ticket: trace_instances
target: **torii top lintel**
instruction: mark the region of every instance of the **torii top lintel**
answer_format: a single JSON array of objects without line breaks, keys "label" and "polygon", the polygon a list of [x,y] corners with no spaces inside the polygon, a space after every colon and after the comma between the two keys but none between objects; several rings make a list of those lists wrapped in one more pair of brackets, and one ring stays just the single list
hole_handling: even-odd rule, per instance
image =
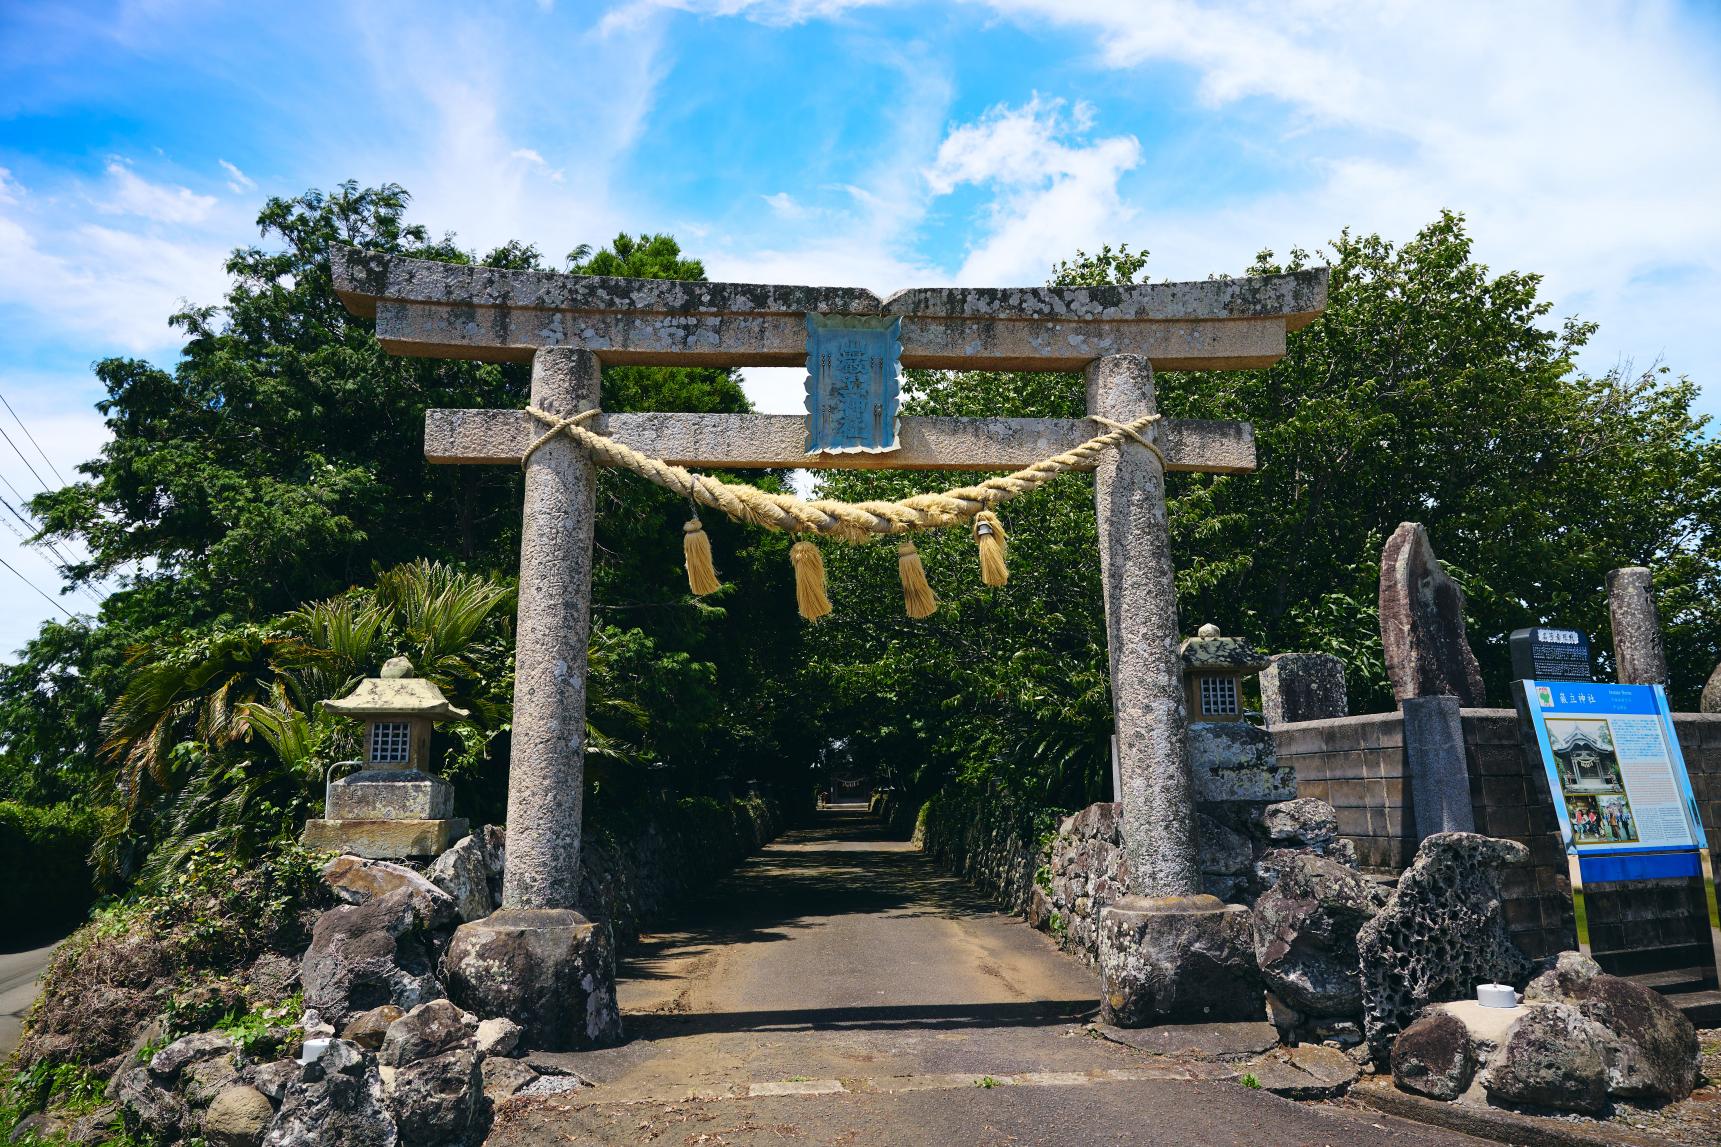
[{"label": "torii top lintel", "polygon": [[1247,369],[1268,366],[1284,354],[1286,332],[1309,324],[1327,305],[1327,272],[1324,268],[1260,277],[1122,286],[1055,288],[923,288],[900,291],[882,300],[864,289],[625,279],[456,265],[337,246],[331,256],[335,290],[352,313],[376,317],[378,341],[393,354],[500,361],[528,361],[540,347],[576,347],[593,351],[603,363],[698,366],[794,366],[806,361],[806,314],[901,315],[901,364],[906,367],[1048,371],[1074,370],[1106,354],[1144,354],[1157,369]]}]

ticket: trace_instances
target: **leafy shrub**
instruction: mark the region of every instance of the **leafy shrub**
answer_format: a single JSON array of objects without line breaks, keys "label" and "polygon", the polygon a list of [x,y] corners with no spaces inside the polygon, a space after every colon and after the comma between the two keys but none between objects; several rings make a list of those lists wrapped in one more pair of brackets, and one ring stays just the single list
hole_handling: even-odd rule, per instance
[{"label": "leafy shrub", "polygon": [[23,939],[50,938],[85,917],[95,896],[87,858],[100,829],[95,812],[67,804],[41,807],[0,800],[0,871],[7,875],[0,883],[0,916],[21,928]]}]

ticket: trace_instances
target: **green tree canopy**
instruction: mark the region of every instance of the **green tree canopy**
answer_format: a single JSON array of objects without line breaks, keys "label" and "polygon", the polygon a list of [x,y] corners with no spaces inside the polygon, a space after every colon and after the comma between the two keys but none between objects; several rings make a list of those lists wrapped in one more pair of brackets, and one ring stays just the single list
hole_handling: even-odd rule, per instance
[{"label": "green tree canopy", "polygon": [[[222,305],[190,307],[170,320],[190,337],[172,370],[128,358],[97,363],[110,441],[77,483],[33,503],[51,535],[81,539],[93,557],[80,573],[118,579],[97,626],[47,625],[20,662],[0,670],[0,793],[48,802],[80,794],[121,810],[125,832],[183,837],[267,771],[295,793],[296,726],[285,721],[274,753],[245,715],[271,703],[304,715],[340,675],[309,676],[290,654],[305,603],[343,601],[350,590],[387,595],[392,571],[428,559],[488,586],[507,586],[517,567],[522,480],[517,466],[429,466],[423,456],[423,413],[431,407],[524,407],[530,380],[523,366],[399,358],[381,350],[371,321],[350,315],[333,292],[327,255],[336,243],[449,262],[542,269],[537,249],[515,241],[480,256],[408,222],[405,190],[348,185],[267,203],[258,218],[263,244],[235,251],[227,263],[231,286]],[[795,663],[799,631],[780,594],[734,594],[693,602],[679,560],[684,503],[627,475],[604,473],[600,482],[594,579],[593,712],[610,761],[653,767],[653,782],[695,792],[720,781],[768,778],[806,752],[784,746],[806,740],[773,682]],[[732,370],[625,368],[604,373],[606,410],[742,411],[749,406]],[[620,236],[605,250],[574,252],[571,272],[701,279],[705,271],[667,235]],[[507,747],[507,705],[486,709],[462,790],[474,816],[499,817]],[[788,584],[782,541],[712,525],[727,572],[745,581]],[[376,662],[396,651],[440,662],[403,621],[379,631],[401,648],[366,648]],[[511,628],[482,661],[492,688],[511,690]],[[612,784],[643,786],[643,778],[612,768]]]}]

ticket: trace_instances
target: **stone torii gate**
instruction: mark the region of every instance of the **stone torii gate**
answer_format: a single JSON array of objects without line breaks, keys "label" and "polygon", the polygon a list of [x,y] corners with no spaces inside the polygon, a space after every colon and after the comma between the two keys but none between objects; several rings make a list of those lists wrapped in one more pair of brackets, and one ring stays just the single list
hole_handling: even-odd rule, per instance
[{"label": "stone torii gate", "polygon": [[[559,418],[598,408],[601,365],[754,366],[805,364],[808,315],[899,317],[902,367],[1085,372],[1089,413],[1124,423],[1155,412],[1154,370],[1265,368],[1284,354],[1286,333],[1312,321],[1326,305],[1325,269],[1254,278],[1109,287],[905,290],[882,300],[866,290],[588,277],[454,265],[338,247],[333,256],[334,288],[351,312],[376,319],[377,338],[391,354],[532,363],[531,403]],[[578,914],[587,660],[595,480],[593,460],[569,438],[557,434],[526,462],[504,906],[488,919],[463,925],[448,953],[451,983],[480,1014],[514,1017],[539,1048],[584,1046],[618,1036],[609,941]],[[1216,898],[1201,897],[1163,470],[1245,473],[1256,468],[1252,428],[1246,423],[1166,419],[1151,428],[1160,453],[1126,440],[1097,465],[1096,501],[1112,680],[1120,814],[1132,896],[1111,907],[1111,933],[1148,947],[1190,935],[1190,918],[1222,911]],[[1076,446],[1096,433],[1087,419],[903,417],[895,452],[806,454],[806,419],[797,415],[640,413],[600,415],[584,425],[650,456],[692,468],[875,468],[937,470],[1014,470]],[[429,410],[425,453],[432,462],[518,464],[544,427],[524,410]],[[1171,999],[1187,997],[1125,960],[1102,962],[1109,1011],[1126,1012],[1125,997],[1144,992]]]}]

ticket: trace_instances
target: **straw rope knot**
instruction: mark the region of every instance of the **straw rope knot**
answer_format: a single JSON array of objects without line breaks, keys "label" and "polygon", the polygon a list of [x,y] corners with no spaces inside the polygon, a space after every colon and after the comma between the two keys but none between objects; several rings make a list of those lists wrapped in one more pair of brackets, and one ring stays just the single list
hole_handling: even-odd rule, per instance
[{"label": "straw rope knot", "polygon": [[630,471],[666,489],[743,522],[791,534],[811,533],[847,542],[861,542],[873,537],[968,524],[981,512],[1032,491],[1061,474],[1090,468],[1101,454],[1128,441],[1147,448],[1165,466],[1164,452],[1145,432],[1162,418],[1156,413],[1124,423],[1097,416],[1088,417],[1108,430],[1067,451],[1041,460],[1012,473],[987,479],[976,485],[917,495],[896,501],[848,502],[830,499],[805,500],[791,494],[771,493],[746,484],[729,483],[653,458],[587,428],[584,424],[602,413],[595,408],[564,418],[530,405],[526,412],[548,428],[523,451],[523,467],[538,449],[561,433],[591,454],[594,460]]}]

